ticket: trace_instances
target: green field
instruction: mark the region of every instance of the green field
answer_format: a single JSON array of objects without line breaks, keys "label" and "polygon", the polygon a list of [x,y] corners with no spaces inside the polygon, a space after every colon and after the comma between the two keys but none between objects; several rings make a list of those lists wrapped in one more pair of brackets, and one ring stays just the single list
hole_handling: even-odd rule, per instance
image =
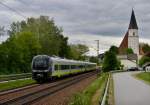
[{"label": "green field", "polygon": [[144,80],[146,82],[150,84],[150,72],[141,72],[143,73],[139,73],[135,75],[138,79]]},{"label": "green field", "polygon": [[80,93],[75,94],[70,104],[71,105],[98,105],[99,102],[103,95],[104,90],[105,86],[108,76],[108,74],[104,74],[97,79],[82,92]]},{"label": "green field", "polygon": [[30,79],[27,79],[23,80],[19,80],[13,81],[2,83],[0,83],[0,91],[9,90],[9,89],[13,89],[25,86],[30,85],[36,83],[34,80]]}]

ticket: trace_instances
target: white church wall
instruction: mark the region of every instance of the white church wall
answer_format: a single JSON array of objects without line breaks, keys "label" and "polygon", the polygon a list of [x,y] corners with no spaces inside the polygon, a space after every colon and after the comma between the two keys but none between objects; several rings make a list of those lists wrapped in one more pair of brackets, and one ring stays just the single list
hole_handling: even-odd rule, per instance
[{"label": "white church wall", "polygon": [[136,29],[129,29],[128,42],[128,48],[132,48],[134,53],[138,55],[139,55],[139,43],[138,30]]},{"label": "white church wall", "polygon": [[129,31],[129,34],[127,35],[132,36],[138,36],[138,30],[136,29],[129,29],[128,33]]},{"label": "white church wall", "polygon": [[124,65],[124,70],[126,70],[132,67],[137,67],[136,60],[128,60],[128,59],[127,55],[117,55],[117,57],[121,62],[122,65]]},{"label": "white church wall", "polygon": [[120,60],[122,65],[124,65],[124,70],[126,70],[132,67],[137,67],[136,61],[132,61],[125,59],[121,59],[123,60]]}]

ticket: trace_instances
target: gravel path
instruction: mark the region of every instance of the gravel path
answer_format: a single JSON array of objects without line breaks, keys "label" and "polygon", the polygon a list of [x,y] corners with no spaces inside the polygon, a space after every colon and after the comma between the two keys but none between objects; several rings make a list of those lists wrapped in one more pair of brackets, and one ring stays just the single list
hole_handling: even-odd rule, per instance
[{"label": "gravel path", "polygon": [[[69,86],[61,91],[56,93],[51,96],[49,96],[39,100],[38,101],[36,104],[44,105],[48,104],[46,105],[55,105],[55,103],[59,105],[64,104],[65,102],[65,104],[69,102],[71,96],[76,92],[80,91],[84,89],[96,78],[96,74],[94,75],[95,74],[91,75],[90,74],[89,78],[84,79],[81,81],[71,86]],[[70,78],[68,78],[58,81],[50,83],[48,83],[44,84],[29,88],[25,89],[21,90],[23,89],[13,92],[13,91],[9,93],[9,91],[3,94],[3,93],[4,92],[0,93],[0,103],[6,102],[6,101],[17,98],[18,97],[26,95],[30,93],[32,93],[38,91],[39,91],[48,87],[54,86],[58,84],[67,82],[67,81],[82,77],[83,76],[87,75],[86,72],[85,74],[81,74]]]},{"label": "gravel path", "polygon": [[114,87],[115,97],[115,101],[116,105],[150,105],[150,86],[146,84],[141,81],[136,79],[132,76],[131,75],[135,73],[138,73],[136,72],[126,72],[122,73],[116,73],[113,75],[114,81]]},{"label": "gravel path", "polygon": [[96,75],[94,75],[90,77],[83,80],[78,83],[72,85],[54,94],[42,99],[32,105],[68,105],[68,103],[69,103],[71,99],[74,94],[83,90],[96,79]]}]

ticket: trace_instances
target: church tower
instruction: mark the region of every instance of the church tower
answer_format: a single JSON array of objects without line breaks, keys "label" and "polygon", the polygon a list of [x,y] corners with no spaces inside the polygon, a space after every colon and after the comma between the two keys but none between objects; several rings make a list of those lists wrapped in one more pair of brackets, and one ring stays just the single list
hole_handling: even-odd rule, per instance
[{"label": "church tower", "polygon": [[135,16],[134,11],[133,9],[132,12],[129,26],[128,31],[128,48],[132,48],[133,52],[138,55],[139,55],[139,39],[138,32],[138,28]]},{"label": "church tower", "polygon": [[[137,62],[137,61],[140,57],[139,38],[138,31],[138,27],[135,16],[134,11],[133,9],[132,11],[130,21],[128,29],[119,47],[119,53],[117,57],[119,58],[117,59],[120,59],[122,65],[124,65],[124,68],[122,69],[126,70],[132,67],[138,67]],[[127,49],[130,48],[133,50],[134,54],[128,54]]]}]

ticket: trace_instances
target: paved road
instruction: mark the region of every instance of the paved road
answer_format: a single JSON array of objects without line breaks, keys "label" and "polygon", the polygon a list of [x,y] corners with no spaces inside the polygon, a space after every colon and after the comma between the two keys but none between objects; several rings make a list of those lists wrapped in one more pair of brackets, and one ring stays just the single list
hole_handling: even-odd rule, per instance
[{"label": "paved road", "polygon": [[117,73],[113,75],[114,80],[114,84],[115,100],[115,104],[118,105],[150,105],[150,85],[148,85],[139,80],[138,80],[131,76],[131,75],[136,72],[126,72],[122,73]]}]

